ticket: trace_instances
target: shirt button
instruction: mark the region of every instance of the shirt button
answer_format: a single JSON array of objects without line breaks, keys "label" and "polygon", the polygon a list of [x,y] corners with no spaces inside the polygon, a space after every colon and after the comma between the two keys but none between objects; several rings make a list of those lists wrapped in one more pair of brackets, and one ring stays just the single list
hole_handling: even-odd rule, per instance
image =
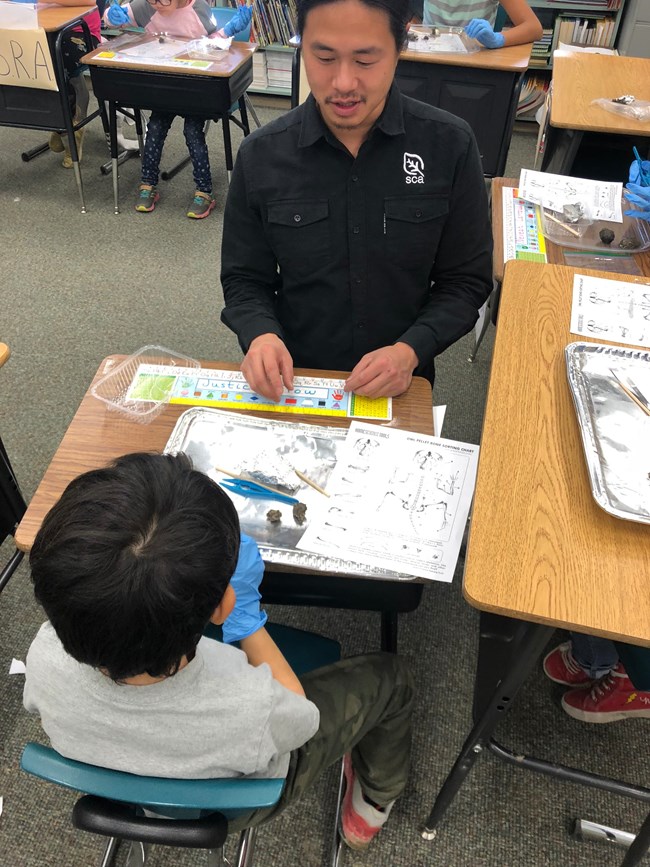
[{"label": "shirt button", "polygon": [[352,179],[353,182],[357,182],[359,179],[357,175],[353,175],[351,179]]},{"label": "shirt button", "polygon": [[365,324],[364,322],[361,322],[357,323],[357,328],[358,330],[362,330],[365,328]]},{"label": "shirt button", "polygon": [[357,226],[355,226],[352,228],[352,232],[355,234],[359,234],[360,230],[361,229]]},{"label": "shirt button", "polygon": [[422,211],[420,210],[416,210],[415,212],[415,216],[418,218],[420,218],[422,215]]},{"label": "shirt button", "polygon": [[362,282],[360,278],[355,278],[355,284],[361,284],[361,282]]},{"label": "shirt button", "polygon": [[297,221],[297,223],[301,221],[301,215],[297,214],[295,214],[293,218],[296,223]]}]

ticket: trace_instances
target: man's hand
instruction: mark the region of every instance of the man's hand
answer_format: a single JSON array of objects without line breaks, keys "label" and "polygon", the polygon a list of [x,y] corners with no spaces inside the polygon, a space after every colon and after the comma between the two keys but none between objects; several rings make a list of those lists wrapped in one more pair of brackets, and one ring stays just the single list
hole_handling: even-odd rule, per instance
[{"label": "man's hand", "polygon": [[238,562],[230,583],[235,592],[236,598],[235,607],[223,624],[223,642],[230,643],[243,640],[259,630],[267,622],[267,615],[260,607],[259,601],[261,597],[258,589],[264,574],[264,566],[256,541],[242,533],[241,538]]},{"label": "man's hand", "polygon": [[284,387],[291,391],[293,387],[293,360],[284,343],[276,334],[266,333],[254,339],[251,343],[241,366],[241,370],[248,384],[254,392],[275,402],[279,401]]},{"label": "man's hand", "polygon": [[410,385],[413,371],[418,366],[418,359],[413,349],[407,344],[399,342],[391,346],[383,347],[365,355],[355,367],[346,381],[345,390],[370,398],[395,396],[404,393]]}]

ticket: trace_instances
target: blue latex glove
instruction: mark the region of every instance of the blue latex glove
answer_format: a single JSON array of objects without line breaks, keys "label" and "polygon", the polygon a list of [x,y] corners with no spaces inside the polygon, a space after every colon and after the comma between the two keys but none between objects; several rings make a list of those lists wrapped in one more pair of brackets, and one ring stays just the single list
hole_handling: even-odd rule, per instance
[{"label": "blue latex glove", "polygon": [[227,37],[231,37],[246,29],[251,22],[253,11],[251,6],[244,5],[239,7],[238,11],[222,29],[225,36]]},{"label": "blue latex glove", "polygon": [[503,33],[495,33],[492,27],[486,19],[472,19],[466,27],[465,31],[468,36],[477,40],[485,47],[489,49],[497,49],[503,47],[505,40]]},{"label": "blue latex glove", "polygon": [[[631,202],[637,205],[639,208],[623,212],[628,216],[649,221],[650,221],[650,185],[646,186],[639,183],[640,177],[639,165],[636,160],[630,165],[629,178],[629,182],[626,186],[625,193],[625,197]],[[650,161],[642,161],[642,168],[645,176],[650,178]]]},{"label": "blue latex glove", "polygon": [[130,19],[128,14],[120,5],[114,4],[109,7],[106,15],[108,22],[114,26],[118,27],[129,23]]},{"label": "blue latex glove", "polygon": [[258,589],[264,574],[264,566],[256,542],[245,534],[241,534],[241,539],[238,562],[231,583],[236,595],[235,607],[223,624],[223,641],[230,644],[248,637],[260,629],[267,622],[267,615],[260,607],[259,601],[261,597]]}]

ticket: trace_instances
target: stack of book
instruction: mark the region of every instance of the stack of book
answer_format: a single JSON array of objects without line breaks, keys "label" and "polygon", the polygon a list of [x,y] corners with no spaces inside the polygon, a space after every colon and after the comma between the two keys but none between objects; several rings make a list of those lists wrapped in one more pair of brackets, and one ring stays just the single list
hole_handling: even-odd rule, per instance
[{"label": "stack of book", "polygon": [[281,51],[277,51],[272,48],[268,48],[265,52],[266,58],[266,65],[268,84],[269,88],[279,88],[287,90],[291,90],[291,76],[293,57],[293,52]]},{"label": "stack of book", "polygon": [[296,31],[296,9],[295,0],[254,0],[253,7],[253,32],[255,41],[262,47],[274,44],[288,45],[289,41]]},{"label": "stack of book", "polygon": [[251,85],[251,89],[266,89],[269,85],[267,73],[266,53],[257,50],[253,55],[253,80]]},{"label": "stack of book", "polygon": [[596,14],[571,18],[561,13],[556,20],[554,39],[554,46],[560,43],[609,48],[613,47],[616,20],[610,16]]},{"label": "stack of book", "polygon": [[554,31],[553,28],[544,28],[542,38],[534,42],[529,63],[529,67],[538,68],[547,68],[549,64]]},{"label": "stack of book", "polygon": [[538,110],[543,105],[550,83],[550,76],[537,73],[528,72],[526,75],[520,94],[516,116],[517,120],[531,121],[536,119],[535,116]]}]

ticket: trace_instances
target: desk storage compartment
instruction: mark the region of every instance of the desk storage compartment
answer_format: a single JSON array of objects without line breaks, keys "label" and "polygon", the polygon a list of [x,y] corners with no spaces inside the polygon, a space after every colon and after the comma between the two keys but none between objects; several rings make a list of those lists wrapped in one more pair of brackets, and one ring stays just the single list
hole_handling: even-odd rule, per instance
[{"label": "desk storage compartment", "polygon": [[25,128],[46,129],[61,129],[65,128],[60,92],[14,86],[0,86],[0,124]]}]

